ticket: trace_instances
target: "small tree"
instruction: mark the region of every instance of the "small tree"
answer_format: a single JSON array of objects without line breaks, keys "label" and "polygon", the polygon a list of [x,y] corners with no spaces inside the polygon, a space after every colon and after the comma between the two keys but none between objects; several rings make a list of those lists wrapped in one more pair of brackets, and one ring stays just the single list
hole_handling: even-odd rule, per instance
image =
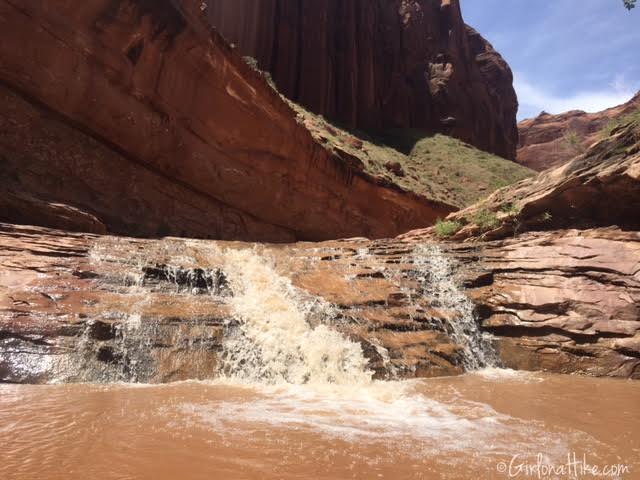
[{"label": "small tree", "polygon": [[584,139],[579,133],[574,130],[568,130],[563,134],[563,138],[565,145],[572,153],[576,154],[580,154],[584,152],[585,148]]},{"label": "small tree", "polygon": [[635,8],[636,0],[623,0],[624,5],[629,11],[634,8]]}]

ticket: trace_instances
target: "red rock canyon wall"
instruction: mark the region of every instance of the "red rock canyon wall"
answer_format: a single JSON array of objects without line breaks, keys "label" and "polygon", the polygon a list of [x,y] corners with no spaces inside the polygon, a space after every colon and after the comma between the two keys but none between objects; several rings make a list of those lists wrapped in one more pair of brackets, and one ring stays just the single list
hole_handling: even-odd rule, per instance
[{"label": "red rock canyon wall", "polygon": [[316,240],[361,235],[373,237],[389,236],[432,222],[452,208],[380,182],[316,143],[285,102],[209,27],[198,2],[187,0],[92,0],[84,2],[41,0],[0,0],[0,175],[0,220],[93,232],[149,236],[178,235],[209,238],[266,241]]},{"label": "red rock canyon wall", "polygon": [[464,24],[458,0],[313,0],[208,0],[206,4],[211,23],[245,55],[255,57],[261,68],[271,73],[279,89],[288,97],[317,113],[342,122],[353,128],[372,129],[418,127],[449,133],[480,148],[511,159],[515,159],[517,99],[512,86],[512,74],[507,64],[485,39]]},{"label": "red rock canyon wall", "polygon": [[561,165],[584,151],[593,143],[603,137],[602,131],[609,123],[640,108],[640,93],[627,103],[601,112],[589,113],[578,110],[555,115],[543,112],[535,118],[522,121],[518,125],[520,134],[517,155],[517,162],[534,170],[540,171]]}]

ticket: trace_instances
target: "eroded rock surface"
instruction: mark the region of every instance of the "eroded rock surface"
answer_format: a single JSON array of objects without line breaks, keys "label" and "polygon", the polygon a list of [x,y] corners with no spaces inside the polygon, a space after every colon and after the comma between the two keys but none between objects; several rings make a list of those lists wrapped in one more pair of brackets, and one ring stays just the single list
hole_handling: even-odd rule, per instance
[{"label": "eroded rock surface", "polygon": [[[190,378],[211,378],[218,374],[224,340],[237,322],[229,302],[235,293],[229,284],[228,250],[249,249],[273,267],[276,273],[290,279],[302,296],[310,299],[309,322],[325,322],[360,343],[372,369],[382,378],[460,374],[468,364],[469,345],[457,340],[454,323],[462,321],[465,303],[442,286],[450,281],[472,300],[477,324],[495,336],[493,342],[501,364],[508,367],[639,378],[640,366],[640,234],[611,229],[533,233],[507,240],[435,247],[430,240],[418,238],[371,241],[363,239],[276,246],[175,239],[150,240],[70,234],[58,231],[4,224],[0,233],[0,380],[18,382],[75,381],[79,380],[160,382]],[[314,315],[314,304],[324,308]],[[493,361],[488,351],[485,360]]]},{"label": "eroded rock surface", "polygon": [[93,0],[82,3],[2,0],[0,4],[0,171],[0,220],[82,231],[152,237],[167,235],[277,242],[326,239],[352,236],[385,237],[427,224],[454,208],[402,190],[392,183],[379,180],[316,142],[283,99],[209,27],[198,1]]},{"label": "eroded rock surface", "polygon": [[505,61],[479,33],[464,24],[458,0],[352,0],[315,0],[310,2],[299,0],[208,0],[206,4],[210,22],[245,55],[254,57],[261,68],[270,72],[278,88],[288,97],[315,112],[342,122],[352,128],[369,129],[418,127],[451,134],[480,148],[514,160],[518,134],[516,124],[517,100],[512,84],[512,73]]},{"label": "eroded rock surface", "polygon": [[519,134],[519,140],[517,154],[517,162],[534,170],[539,171],[559,166],[587,150],[590,145],[607,135],[603,131],[611,123],[631,113],[640,109],[640,92],[633,99],[622,105],[596,113],[587,113],[583,111],[572,111],[560,114],[554,115],[543,112],[535,118],[522,121],[518,124]]},{"label": "eroded rock surface", "polygon": [[[551,231],[555,229],[605,227],[614,225],[627,230],[640,231],[640,119],[614,129],[610,136],[591,146],[585,153],[558,167],[544,171],[537,176],[497,191],[484,200],[461,211],[451,214],[447,219],[451,227],[446,238],[455,241],[503,238],[528,231]],[[437,239],[437,231],[434,227],[408,233],[404,238],[429,236]]]},{"label": "eroded rock surface", "polygon": [[[311,326],[327,324],[361,346],[370,368],[382,378],[448,375],[495,362],[508,367],[640,378],[640,126],[631,122],[614,129],[611,136],[568,163],[491,195],[488,199],[448,218],[452,242],[443,242],[432,228],[385,240],[357,238],[313,243],[252,244],[171,238],[142,240],[130,237],[174,235],[283,242],[365,235],[379,238],[429,224],[453,208],[409,193],[365,173],[353,159],[343,158],[317,143],[280,96],[218,36],[210,31],[197,1],[91,0],[80,7],[49,2],[0,0],[0,27],[6,40],[0,44],[0,174],[0,220],[45,225],[88,232],[84,234],[4,223],[0,227],[0,382],[117,381],[159,382],[213,377],[224,372],[225,341],[239,330],[234,279],[243,268],[230,253],[239,250],[270,267],[263,270],[291,282],[297,298],[282,296],[277,301],[295,301]],[[403,2],[402,35],[420,36],[433,17],[456,22],[457,2]],[[484,75],[502,75],[503,68],[480,38],[473,47],[458,44],[460,34],[473,40],[475,33],[454,22],[431,33],[451,32],[452,52],[473,49]],[[430,60],[430,94],[447,92],[462,56],[439,56]]]},{"label": "eroded rock surface", "polygon": [[484,280],[486,285],[472,290],[471,295],[478,304],[483,326],[498,337],[498,348],[502,361],[510,368],[640,378],[640,233],[610,229],[598,229],[583,231],[557,231],[524,235],[515,239],[488,243],[482,252],[483,264],[488,276]]}]

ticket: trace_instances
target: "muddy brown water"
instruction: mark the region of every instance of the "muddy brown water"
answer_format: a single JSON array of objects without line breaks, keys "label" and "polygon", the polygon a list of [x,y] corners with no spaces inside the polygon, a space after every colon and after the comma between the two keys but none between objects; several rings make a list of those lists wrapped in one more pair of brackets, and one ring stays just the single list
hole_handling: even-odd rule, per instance
[{"label": "muddy brown water", "polygon": [[[0,386],[0,479],[50,479],[375,479],[640,478],[640,382],[491,370],[457,377],[401,382],[377,382],[367,385],[248,386],[223,382],[174,384],[158,386],[123,385],[100,385]],[[606,472],[605,477],[592,476],[594,466]]]}]

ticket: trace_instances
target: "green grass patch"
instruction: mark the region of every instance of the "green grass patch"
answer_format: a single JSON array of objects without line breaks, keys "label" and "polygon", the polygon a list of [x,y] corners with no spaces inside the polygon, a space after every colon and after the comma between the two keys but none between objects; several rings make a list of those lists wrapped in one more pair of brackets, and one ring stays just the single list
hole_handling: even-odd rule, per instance
[{"label": "green grass patch", "polygon": [[506,214],[510,217],[515,218],[519,217],[522,211],[522,206],[515,203],[509,202],[510,203],[503,204],[500,208],[501,211]]},{"label": "green grass patch", "polygon": [[464,207],[471,205],[499,189],[533,176],[534,172],[516,163],[477,149],[457,139],[439,134],[418,139],[409,155],[406,170],[415,172],[421,182],[429,183],[437,194],[455,206]]},{"label": "green grass patch", "polygon": [[585,140],[579,133],[573,130],[567,130],[563,135],[563,140],[567,149],[572,153],[577,155],[583,153],[586,149],[584,144]]},{"label": "green grass patch", "polygon": [[435,232],[438,237],[443,238],[449,237],[456,234],[462,228],[462,224],[458,222],[454,221],[450,221],[444,220],[439,219],[436,224],[434,228]]},{"label": "green grass patch", "polygon": [[427,134],[423,131],[412,129],[389,130],[375,133],[349,130],[310,112],[295,103],[289,102],[298,115],[298,120],[306,125],[316,139],[328,148],[345,152],[358,158],[363,162],[366,171],[375,176],[385,178],[410,191],[462,208],[473,204],[499,189],[535,175],[533,171],[513,162],[480,150],[457,139],[440,134]]}]

